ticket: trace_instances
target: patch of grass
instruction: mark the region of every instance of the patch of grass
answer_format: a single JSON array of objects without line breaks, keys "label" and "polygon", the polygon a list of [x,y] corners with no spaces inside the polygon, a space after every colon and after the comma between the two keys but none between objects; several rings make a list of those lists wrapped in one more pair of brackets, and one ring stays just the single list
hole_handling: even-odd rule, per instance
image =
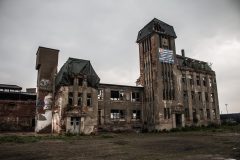
[{"label": "patch of grass", "polygon": [[104,139],[110,138],[114,138],[114,136],[109,134],[104,134],[99,136]]},{"label": "patch of grass", "polygon": [[31,143],[39,141],[41,138],[42,137],[28,136],[1,136],[0,139],[0,143],[12,143],[10,142],[15,143]]},{"label": "patch of grass", "polygon": [[213,125],[203,126],[187,126],[183,128],[174,128],[169,131],[172,132],[181,132],[202,131],[219,132],[240,132],[240,124],[234,125],[224,125],[226,124],[219,126],[221,125],[217,125],[211,124]]}]

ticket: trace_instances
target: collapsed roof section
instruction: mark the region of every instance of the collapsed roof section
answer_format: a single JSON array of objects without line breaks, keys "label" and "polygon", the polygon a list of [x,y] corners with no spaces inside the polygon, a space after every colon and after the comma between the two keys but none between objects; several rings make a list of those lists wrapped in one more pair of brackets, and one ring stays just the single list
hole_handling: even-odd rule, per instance
[{"label": "collapsed roof section", "polygon": [[177,55],[178,65],[179,67],[184,68],[189,68],[197,70],[206,71],[214,72],[211,68],[209,64],[207,62],[201,61],[187,57],[179,55]]},{"label": "collapsed roof section", "polygon": [[151,21],[138,32],[137,42],[138,44],[141,40],[150,35],[153,33],[158,33],[163,35],[167,35],[173,37],[173,38],[177,38],[176,34],[174,30],[173,26],[169,25],[166,23],[159,20],[155,18]]},{"label": "collapsed roof section", "polygon": [[87,79],[88,85],[94,88],[98,88],[98,87],[100,80],[100,79],[94,70],[89,60],[78,59],[74,58],[69,58],[66,62],[62,67],[58,73],[56,77],[55,82],[56,87],[72,85],[72,78],[76,76],[87,76]]}]

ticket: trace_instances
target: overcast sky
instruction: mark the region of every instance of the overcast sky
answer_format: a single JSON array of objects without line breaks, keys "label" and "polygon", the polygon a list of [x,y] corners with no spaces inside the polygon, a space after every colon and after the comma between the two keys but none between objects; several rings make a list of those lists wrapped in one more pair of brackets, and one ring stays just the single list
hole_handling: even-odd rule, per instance
[{"label": "overcast sky", "polygon": [[43,46],[60,50],[59,61],[59,69],[68,58],[71,57],[90,60],[102,83],[108,83],[134,85],[136,80],[139,76],[139,68],[138,45],[135,43],[138,31],[146,24],[155,17],[173,26],[178,37],[176,40],[176,48],[178,55],[183,47],[185,50],[186,56],[213,63],[212,67],[216,71],[220,106],[220,111],[226,114],[225,104],[228,104],[228,108],[229,112],[240,112],[240,5],[239,0],[203,0],[199,1],[183,0],[162,1],[158,0],[85,0],[87,1],[75,0],[0,0],[0,83],[15,84],[24,87],[36,87],[36,82],[37,72],[35,69],[35,64],[36,52],[39,46]]}]

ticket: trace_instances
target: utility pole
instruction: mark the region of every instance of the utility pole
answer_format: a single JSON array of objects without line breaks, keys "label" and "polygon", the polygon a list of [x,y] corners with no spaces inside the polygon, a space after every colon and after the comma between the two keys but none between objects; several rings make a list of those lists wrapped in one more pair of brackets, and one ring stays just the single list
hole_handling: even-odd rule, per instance
[{"label": "utility pole", "polygon": [[228,115],[228,104],[225,104],[227,113]]}]

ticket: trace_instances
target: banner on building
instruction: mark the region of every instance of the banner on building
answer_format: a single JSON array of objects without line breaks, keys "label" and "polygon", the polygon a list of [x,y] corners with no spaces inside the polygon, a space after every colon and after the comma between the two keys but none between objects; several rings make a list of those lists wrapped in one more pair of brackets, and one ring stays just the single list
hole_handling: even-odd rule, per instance
[{"label": "banner on building", "polygon": [[173,64],[174,62],[174,60],[173,51],[171,50],[160,48],[159,49],[159,58],[160,62],[169,63]]}]

